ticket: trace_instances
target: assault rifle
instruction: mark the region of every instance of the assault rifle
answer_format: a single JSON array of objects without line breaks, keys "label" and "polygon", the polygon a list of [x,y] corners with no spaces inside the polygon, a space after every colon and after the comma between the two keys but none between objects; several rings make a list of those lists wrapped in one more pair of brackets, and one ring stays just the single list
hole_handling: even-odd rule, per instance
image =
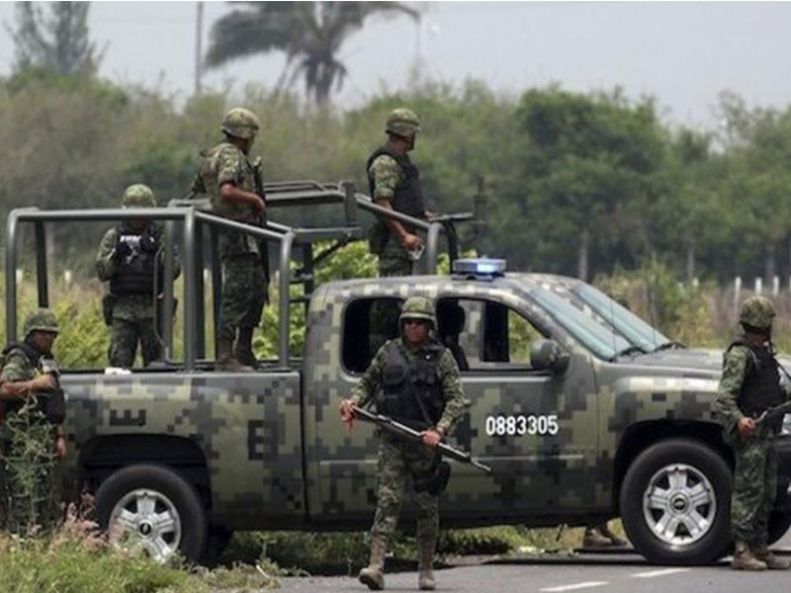
[{"label": "assault rifle", "polygon": [[787,413],[791,413],[791,400],[782,404],[769,408],[760,414],[758,418],[754,421],[757,427],[765,423],[770,422],[779,416],[781,416]]},{"label": "assault rifle", "polygon": [[[259,155],[252,164],[255,188],[255,193],[266,203],[266,195],[261,174],[261,168],[262,160]],[[268,244],[266,240],[259,240],[259,248],[262,265],[266,279],[269,280]],[[265,209],[264,211],[255,215],[253,222],[254,225],[265,230],[267,222],[267,214]]]},{"label": "assault rifle", "polygon": [[[353,406],[354,416],[360,420],[372,423],[391,433],[406,439],[417,441],[422,441],[422,437],[420,432],[394,420],[387,416],[370,412],[357,406]],[[443,455],[460,462],[468,464],[486,473],[491,473],[493,469],[479,461],[475,460],[470,453],[458,449],[445,443],[440,442],[437,446],[438,451]]]}]

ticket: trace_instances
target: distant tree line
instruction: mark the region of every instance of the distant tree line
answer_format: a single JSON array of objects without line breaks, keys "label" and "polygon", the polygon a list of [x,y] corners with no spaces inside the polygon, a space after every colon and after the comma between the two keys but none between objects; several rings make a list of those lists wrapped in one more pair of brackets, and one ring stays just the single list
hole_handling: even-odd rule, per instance
[{"label": "distant tree line", "polygon": [[[734,276],[789,276],[791,270],[791,109],[749,109],[737,95],[722,94],[718,108],[721,125],[717,130],[693,130],[666,123],[653,99],[629,100],[624,91],[582,94],[554,86],[530,89],[515,98],[494,93],[483,84],[472,80],[458,86],[425,83],[405,91],[373,98],[359,108],[341,111],[326,104],[318,108],[285,89],[251,85],[242,94],[206,93],[178,105],[173,98],[143,87],[114,85],[96,76],[97,51],[73,14],[66,15],[73,34],[48,35],[34,15],[35,8],[20,8],[19,31],[37,21],[37,35],[18,38],[17,69],[0,84],[0,212],[19,206],[70,208],[117,205],[123,187],[136,181],[152,185],[161,204],[185,194],[198,162],[198,152],[220,140],[219,123],[227,108],[241,103],[260,115],[263,128],[253,152],[262,154],[268,179],[311,178],[321,180],[349,179],[366,190],[364,163],[369,153],[384,140],[383,121],[393,107],[406,104],[418,112],[424,123],[413,157],[420,166],[433,207],[441,211],[470,211],[480,178],[488,196],[488,230],[482,247],[487,253],[508,257],[512,268],[561,273],[588,278],[661,260],[681,277],[728,280]],[[327,6],[326,13],[285,11],[279,18],[347,19],[359,24],[372,9],[364,7],[349,15]],[[245,51],[215,42],[213,58],[218,64]],[[63,254],[77,258],[94,240],[82,233]],[[309,67],[309,59],[288,45],[297,73]],[[310,216],[311,223],[332,221],[333,213],[323,208]],[[264,23],[274,14],[254,5],[246,9]],[[58,49],[58,40],[72,39],[73,49]],[[83,57],[75,61],[56,57],[59,51]],[[472,241],[472,228],[461,230],[466,245]],[[283,213],[286,220],[297,222],[296,213]]]}]

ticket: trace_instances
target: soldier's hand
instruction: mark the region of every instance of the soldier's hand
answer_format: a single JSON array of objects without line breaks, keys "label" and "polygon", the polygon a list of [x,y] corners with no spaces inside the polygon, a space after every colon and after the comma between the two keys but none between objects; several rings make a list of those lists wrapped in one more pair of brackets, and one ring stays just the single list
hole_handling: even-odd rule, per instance
[{"label": "soldier's hand", "polygon": [[67,446],[66,439],[64,435],[59,435],[56,439],[56,444],[55,451],[58,458],[62,459],[66,454],[67,450]]},{"label": "soldier's hand", "polygon": [[158,247],[158,243],[156,238],[150,230],[151,229],[147,229],[141,237],[140,242],[140,247],[141,251],[148,253],[153,253],[157,251]]},{"label": "soldier's hand", "polygon": [[263,199],[259,196],[255,194],[250,195],[254,197],[250,200],[250,204],[256,213],[263,213],[266,209],[266,205]]},{"label": "soldier's hand", "polygon": [[119,240],[116,245],[113,255],[114,258],[118,260],[122,259],[126,257],[132,253],[132,249],[130,245],[125,241]]},{"label": "soldier's hand", "polygon": [[347,398],[341,401],[339,407],[339,411],[343,422],[352,422],[354,419],[354,413],[353,408],[355,404],[352,399]]},{"label": "soldier's hand", "polygon": [[422,244],[422,240],[420,236],[414,234],[406,233],[401,239],[401,243],[403,247],[410,251],[418,250]]},{"label": "soldier's hand", "polygon": [[429,429],[421,433],[423,444],[428,447],[433,448],[437,446],[442,440],[442,434],[438,431],[434,429]]},{"label": "soldier's hand", "polygon": [[31,391],[43,391],[54,390],[57,386],[57,381],[54,375],[49,373],[45,373],[34,378],[31,382]]},{"label": "soldier's hand", "polygon": [[746,439],[750,437],[755,430],[756,426],[755,421],[751,418],[747,417],[743,417],[738,421],[737,425],[737,429],[739,434],[741,438]]}]

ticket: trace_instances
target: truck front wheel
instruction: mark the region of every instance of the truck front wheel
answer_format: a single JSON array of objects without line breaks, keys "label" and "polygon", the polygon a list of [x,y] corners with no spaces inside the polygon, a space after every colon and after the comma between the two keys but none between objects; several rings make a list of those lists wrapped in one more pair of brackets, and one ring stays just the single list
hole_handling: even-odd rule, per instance
[{"label": "truck front wheel", "polygon": [[194,488],[172,469],[155,464],[137,464],[120,469],[103,482],[96,493],[96,511],[100,527],[110,534],[111,540],[122,546],[141,549],[157,562],[164,563],[178,551],[181,555],[196,561],[200,559],[206,546],[207,522],[202,503]]},{"label": "truck front wheel", "polygon": [[701,442],[690,439],[677,438],[662,441],[651,446],[637,457],[627,471],[620,493],[620,510],[625,529],[636,550],[650,561],[661,564],[696,564],[712,562],[724,554],[729,543],[730,499],[732,484],[731,473],[724,459],[714,450]]}]

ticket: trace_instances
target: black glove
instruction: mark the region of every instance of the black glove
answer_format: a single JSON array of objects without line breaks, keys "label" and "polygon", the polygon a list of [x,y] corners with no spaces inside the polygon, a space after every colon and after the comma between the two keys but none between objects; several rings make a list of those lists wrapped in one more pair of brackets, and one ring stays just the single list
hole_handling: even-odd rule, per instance
[{"label": "black glove", "polygon": [[149,253],[155,253],[158,248],[158,242],[151,229],[149,226],[142,235],[140,239],[140,248],[142,252]]}]

